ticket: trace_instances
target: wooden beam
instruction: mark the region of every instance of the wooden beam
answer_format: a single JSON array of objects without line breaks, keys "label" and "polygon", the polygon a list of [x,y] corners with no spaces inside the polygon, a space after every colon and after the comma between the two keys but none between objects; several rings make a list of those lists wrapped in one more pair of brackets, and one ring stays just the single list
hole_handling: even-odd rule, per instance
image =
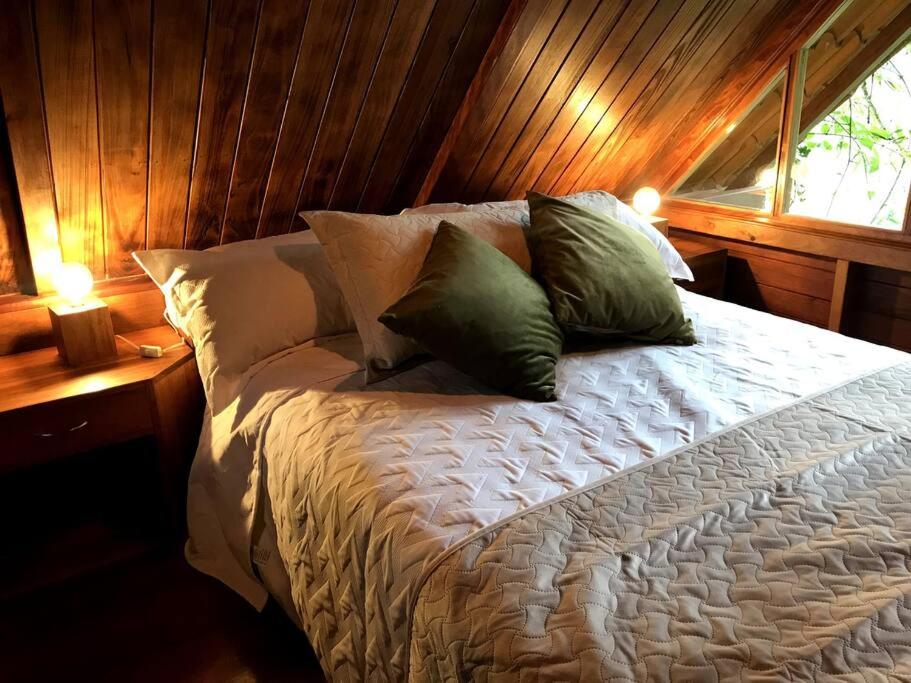
[{"label": "wooden beam", "polygon": [[415,207],[427,202],[451,153],[465,123],[479,96],[492,67],[496,62],[508,40],[511,33],[529,0],[511,0],[511,1],[495,34],[468,89],[447,133],[440,146],[414,202]]},{"label": "wooden beam", "polygon": [[843,100],[851,93],[873,72],[892,57],[911,36],[911,4],[887,24],[856,54],[850,60],[839,73],[818,92],[801,117],[800,132],[805,132],[813,127],[830,112],[833,107]]},{"label": "wooden beam", "polygon": [[785,215],[772,217],[745,210],[706,205],[679,199],[666,199],[662,205],[662,214],[669,218],[671,226],[719,237],[826,257],[911,272],[911,236],[894,231],[863,227],[797,216]]},{"label": "wooden beam", "polygon": [[841,332],[845,309],[845,301],[850,273],[851,262],[844,259],[839,259],[836,263],[836,267],[830,306],[828,325],[828,329],[834,331]]},{"label": "wooden beam", "polygon": [[772,209],[772,214],[777,216],[786,212],[788,207],[791,181],[790,174],[798,140],[808,53],[808,49],[804,47],[792,55],[789,64],[781,122],[777,158],[777,170]]}]

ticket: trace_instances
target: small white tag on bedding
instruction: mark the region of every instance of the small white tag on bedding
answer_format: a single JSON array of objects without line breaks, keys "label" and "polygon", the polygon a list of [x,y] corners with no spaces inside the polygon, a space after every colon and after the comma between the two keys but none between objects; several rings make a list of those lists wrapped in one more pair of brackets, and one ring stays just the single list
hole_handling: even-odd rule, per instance
[{"label": "small white tag on bedding", "polygon": [[271,554],[269,550],[264,548],[254,547],[252,556],[255,564],[260,565],[266,565],[270,558]]}]

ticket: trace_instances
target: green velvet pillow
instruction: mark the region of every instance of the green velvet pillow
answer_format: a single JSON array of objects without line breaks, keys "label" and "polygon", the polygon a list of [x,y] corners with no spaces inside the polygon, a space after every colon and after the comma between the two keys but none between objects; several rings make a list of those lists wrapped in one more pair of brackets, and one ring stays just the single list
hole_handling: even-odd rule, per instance
[{"label": "green velvet pillow", "polygon": [[527,194],[530,210],[530,226],[526,233],[535,274],[544,285],[551,302],[555,318],[566,333],[619,337],[648,342],[694,344],[696,339],[691,321],[684,316],[679,296],[658,252],[647,238],[604,213],[577,206],[562,200],[531,192]]},{"label": "green velvet pillow", "polygon": [[379,317],[380,322],[396,333],[412,338],[433,355],[500,391],[521,398],[546,401],[555,399],[555,367],[562,348],[562,334],[552,315],[547,295],[539,285],[508,257],[488,243],[443,220],[438,227],[420,272],[408,291]]}]

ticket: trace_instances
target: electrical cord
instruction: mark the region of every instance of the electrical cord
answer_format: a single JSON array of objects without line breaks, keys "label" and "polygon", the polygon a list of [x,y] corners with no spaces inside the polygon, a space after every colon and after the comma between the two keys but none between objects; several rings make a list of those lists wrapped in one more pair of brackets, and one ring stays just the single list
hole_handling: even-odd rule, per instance
[{"label": "electrical cord", "polygon": [[122,341],[137,351],[140,356],[148,358],[156,358],[161,357],[166,353],[184,345],[183,341],[176,343],[164,348],[158,345],[138,345],[121,335],[115,335],[115,338]]}]

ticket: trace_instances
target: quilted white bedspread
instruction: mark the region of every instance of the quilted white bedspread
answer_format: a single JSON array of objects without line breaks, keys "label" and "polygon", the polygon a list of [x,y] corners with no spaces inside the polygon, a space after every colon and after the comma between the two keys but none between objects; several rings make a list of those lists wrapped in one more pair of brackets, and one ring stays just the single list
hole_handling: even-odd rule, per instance
[{"label": "quilted white bedspread", "polygon": [[[431,362],[365,389],[350,337],[294,351],[259,366],[236,406],[218,416],[204,436],[191,481],[189,556],[192,562],[258,603],[266,595],[253,574],[250,556],[254,534],[259,556],[280,557],[286,580],[285,603],[294,610],[328,673],[339,679],[399,680],[405,670],[408,612],[422,569],[464,536],[521,510],[711,434],[734,423],[908,357],[904,354],[686,292],[680,294],[700,338],[697,346],[627,346],[567,354],[558,365],[559,401],[541,405],[485,393],[482,387],[440,362]],[[253,529],[257,508],[266,511],[261,533]],[[268,496],[259,498],[263,478]]]}]

